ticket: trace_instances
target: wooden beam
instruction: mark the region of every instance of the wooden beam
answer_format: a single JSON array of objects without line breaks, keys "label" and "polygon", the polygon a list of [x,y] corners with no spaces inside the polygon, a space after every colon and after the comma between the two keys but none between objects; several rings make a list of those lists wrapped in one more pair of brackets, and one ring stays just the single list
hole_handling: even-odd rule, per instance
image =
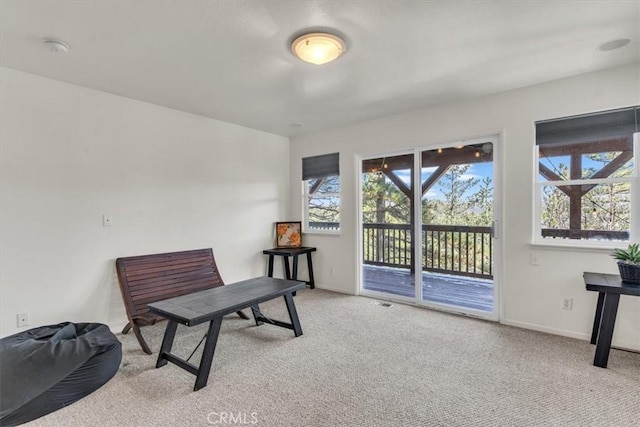
[{"label": "wooden beam", "polygon": [[[546,178],[550,181],[564,181],[565,179],[558,175],[553,171],[543,164],[541,162],[539,165],[539,172]],[[567,195],[570,196],[571,188],[567,186],[557,186],[557,188]]]},{"label": "wooden beam", "polygon": [[[633,157],[633,153],[629,151],[624,151],[592,176],[590,179],[600,179],[608,177],[621,168],[625,164]],[[582,186],[582,195],[587,193],[597,186],[597,184],[591,184]]]},{"label": "wooden beam", "polygon": [[440,177],[446,173],[450,166],[451,165],[441,165],[436,169],[422,185],[422,195],[424,196],[429,189],[438,181]]},{"label": "wooden beam", "polygon": [[539,163],[539,172],[550,181],[564,181],[565,179],[549,168],[545,165],[541,163]]},{"label": "wooden beam", "polygon": [[388,169],[384,169],[383,171],[384,175],[388,177],[398,188],[401,191],[411,200],[412,196],[412,190],[399,178],[394,174],[392,170]]},{"label": "wooden beam", "polygon": [[[492,161],[493,152],[485,153],[482,150],[482,144],[476,145],[464,146],[460,149],[456,148],[449,148],[443,149],[440,153],[436,150],[422,151],[422,168],[445,165],[450,166],[450,165],[467,164],[480,163]],[[480,152],[480,157],[476,157],[476,152]]]},{"label": "wooden beam", "polygon": [[[385,158],[367,159],[362,161],[362,168],[363,172],[370,172],[383,171],[383,169],[398,170],[409,170],[413,165],[413,154],[405,154],[407,155],[390,156],[392,157]],[[384,168],[385,163],[388,167]]]},{"label": "wooden beam", "polygon": [[[421,153],[422,168],[456,165],[489,162],[493,160],[492,152],[486,153],[482,151],[482,144],[464,146],[461,148],[443,148],[440,153],[436,150],[428,150]],[[384,168],[392,171],[403,170],[410,170],[413,166],[413,154],[402,155],[380,158],[363,160],[362,165],[362,172],[368,172],[383,171]],[[480,157],[476,157],[476,152],[480,152]],[[387,167],[383,167],[386,163]]]},{"label": "wooden beam", "polygon": [[[581,216],[582,204],[582,192],[580,188],[573,186],[569,194],[569,230],[581,230],[581,226],[582,220]],[[582,178],[582,152],[574,152],[571,154],[570,167],[570,179],[574,180],[578,180]]]},{"label": "wooden beam", "polygon": [[540,156],[543,157],[552,157],[556,156],[569,155],[575,152],[579,152],[583,154],[590,154],[608,152],[627,151],[631,151],[633,147],[633,136],[629,137],[615,138],[607,140],[602,140],[584,143],[551,144],[539,146]]},{"label": "wooden beam", "polygon": [[324,182],[325,180],[325,178],[319,178],[309,190],[309,193],[310,195],[315,193]]}]

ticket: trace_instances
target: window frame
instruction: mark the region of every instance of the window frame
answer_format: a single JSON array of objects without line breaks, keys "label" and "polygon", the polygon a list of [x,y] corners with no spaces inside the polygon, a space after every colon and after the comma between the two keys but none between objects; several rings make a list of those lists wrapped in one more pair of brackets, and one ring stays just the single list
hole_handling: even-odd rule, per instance
[{"label": "window frame", "polygon": [[[338,193],[323,193],[320,195],[313,195],[309,193],[309,183],[314,179],[304,180],[302,182],[303,219],[303,233],[308,234],[339,235],[341,233],[342,223],[342,200],[341,196],[342,188],[342,181],[339,174],[326,177],[325,178],[337,177],[338,179],[340,190]],[[311,198],[338,198],[338,229],[323,229],[311,228],[309,225],[309,207]]]},{"label": "window frame", "polygon": [[[633,163],[633,171],[629,177],[620,177],[571,179],[559,181],[542,180],[540,176],[540,147],[536,142],[534,131],[534,180],[533,229],[532,244],[541,246],[606,249],[624,246],[640,239],[640,193],[639,173],[640,165],[640,132],[636,131],[633,135],[632,144],[633,155],[631,159]],[[621,183],[630,183],[629,195],[630,199],[629,232],[629,240],[598,240],[594,239],[546,238],[542,236],[542,188],[548,186],[561,186]]]}]

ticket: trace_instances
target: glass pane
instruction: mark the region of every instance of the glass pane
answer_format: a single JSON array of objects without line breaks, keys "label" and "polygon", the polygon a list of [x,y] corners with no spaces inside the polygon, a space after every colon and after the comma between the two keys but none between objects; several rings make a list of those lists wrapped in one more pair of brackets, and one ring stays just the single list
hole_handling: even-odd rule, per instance
[{"label": "glass pane", "polygon": [[[613,184],[560,186],[543,186],[541,194],[542,198],[541,224],[542,232],[542,237],[558,239],[603,240],[625,241],[629,239],[630,217],[631,208],[630,201],[630,183],[617,183]],[[572,200],[574,200],[575,210],[571,211]]]},{"label": "glass pane", "polygon": [[597,179],[628,177],[633,173],[633,144],[631,138],[618,138],[575,143],[570,143],[539,145],[539,181],[554,181],[586,179],[592,178]]},{"label": "glass pane", "polygon": [[626,161],[622,166],[615,169],[615,171],[607,176],[600,176],[600,178],[615,177],[627,177],[632,175],[633,171],[633,163],[632,152],[607,152],[603,153],[586,154],[582,156],[582,178],[591,178],[599,171],[606,167],[613,162]]},{"label": "glass pane", "polygon": [[340,191],[340,177],[338,176],[325,177],[327,178],[312,179],[308,181],[308,188],[309,194],[318,195],[316,194],[339,193]]},{"label": "glass pane", "polygon": [[570,156],[556,156],[548,157],[544,156],[544,151],[541,147],[539,161],[540,164],[539,169],[540,173],[539,178],[540,181],[549,181],[568,180],[570,175]]},{"label": "glass pane", "polygon": [[472,164],[452,165],[429,188],[423,188],[424,193],[422,199],[423,224],[459,225],[490,226],[493,221],[493,162],[480,162]]},{"label": "glass pane", "polygon": [[432,166],[430,167],[423,167],[421,170],[421,182],[423,182],[423,183],[429,179],[438,168],[437,166]]},{"label": "glass pane", "polygon": [[[363,223],[377,223],[410,224],[411,208],[410,199],[394,182],[381,172],[369,173],[362,174],[363,207],[362,205],[363,219]],[[392,172],[406,185],[405,179],[410,179],[411,173],[403,170]]]},{"label": "glass pane", "polygon": [[308,199],[309,203],[308,214],[309,228],[316,230],[335,230],[339,229],[339,225],[340,217],[339,213],[340,199],[336,196],[325,196],[319,195],[317,196],[310,196]]},{"label": "glass pane", "polygon": [[486,143],[438,149],[422,152],[422,199],[422,299],[426,301],[488,312],[493,311],[493,243],[491,226],[493,221],[493,146],[490,142]]},{"label": "glass pane", "polygon": [[415,276],[413,272],[413,248],[410,195],[412,186],[413,154],[363,160],[362,165],[362,178],[363,266],[363,289],[373,291],[414,298],[415,294]]}]

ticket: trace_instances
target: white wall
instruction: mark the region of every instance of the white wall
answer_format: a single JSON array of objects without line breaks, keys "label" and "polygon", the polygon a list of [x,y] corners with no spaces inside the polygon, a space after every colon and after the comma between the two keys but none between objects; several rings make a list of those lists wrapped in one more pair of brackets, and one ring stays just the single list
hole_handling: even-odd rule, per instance
[{"label": "white wall", "polygon": [[[301,157],[339,151],[342,183],[342,232],[340,236],[305,235],[305,244],[319,247],[314,265],[319,287],[350,293],[357,293],[356,205],[357,201],[356,155],[368,155],[434,145],[474,137],[500,133],[502,137],[504,226],[501,319],[505,323],[585,339],[590,336],[597,294],[585,290],[582,278],[582,271],[617,273],[617,268],[608,251],[562,250],[531,246],[534,162],[533,122],[538,120],[636,104],[640,103],[640,66],[636,65],[578,76],[447,105],[374,120],[343,128],[293,138],[291,142],[291,210],[301,218]],[[640,350],[640,298],[622,296],[614,337],[614,345]],[[532,267],[529,262],[533,250],[541,255],[541,267]],[[562,297],[573,297],[573,311],[562,310]]]},{"label": "white wall", "polygon": [[[68,321],[93,321],[106,323],[115,328],[121,327],[126,320],[114,267],[115,257],[211,247],[226,283],[264,274],[265,262],[261,250],[273,245],[273,222],[286,218],[289,206],[289,142],[286,138],[32,75],[6,68],[0,68],[0,145],[0,334],[4,336],[16,332],[16,313],[30,312],[31,326]],[[102,226],[102,214],[113,215],[113,227]]]}]

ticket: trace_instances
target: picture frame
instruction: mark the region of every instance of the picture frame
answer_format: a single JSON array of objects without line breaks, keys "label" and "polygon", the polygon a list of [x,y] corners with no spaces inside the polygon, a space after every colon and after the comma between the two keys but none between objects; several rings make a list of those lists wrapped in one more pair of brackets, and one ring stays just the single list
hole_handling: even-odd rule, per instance
[{"label": "picture frame", "polygon": [[301,234],[302,226],[300,221],[290,221],[286,222],[276,222],[276,247],[281,248],[294,248],[302,246],[302,238]]}]

